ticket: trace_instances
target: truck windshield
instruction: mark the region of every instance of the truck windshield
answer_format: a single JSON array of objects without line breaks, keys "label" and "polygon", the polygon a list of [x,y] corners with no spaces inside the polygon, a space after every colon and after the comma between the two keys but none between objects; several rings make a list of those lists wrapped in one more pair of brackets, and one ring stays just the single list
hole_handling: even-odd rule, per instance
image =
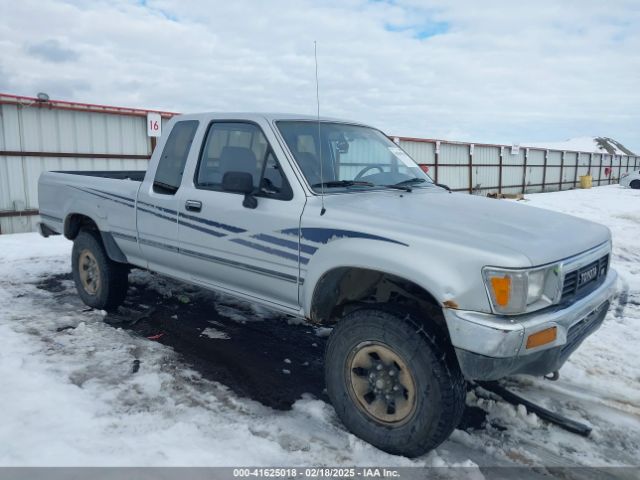
[{"label": "truck windshield", "polygon": [[432,180],[404,151],[379,131],[372,128],[341,123],[305,121],[278,121],[277,125],[287,145],[310,185],[314,191],[365,190],[375,187],[414,188],[433,185]]}]

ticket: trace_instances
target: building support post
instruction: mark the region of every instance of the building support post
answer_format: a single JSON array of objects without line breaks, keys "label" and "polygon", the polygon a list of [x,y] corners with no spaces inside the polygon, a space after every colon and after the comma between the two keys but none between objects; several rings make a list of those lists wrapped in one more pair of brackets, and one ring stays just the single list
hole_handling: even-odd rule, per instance
[{"label": "building support post", "polygon": [[528,161],[529,152],[529,148],[526,148],[525,151],[523,165],[522,186],[522,194],[525,194],[526,184],[527,165]]},{"label": "building support post", "polygon": [[562,191],[563,181],[564,159],[565,161],[565,151],[562,151],[561,156],[560,172],[559,181],[559,191]]},{"label": "building support post", "polygon": [[546,177],[547,171],[548,155],[549,151],[545,150],[544,162],[543,167],[542,189],[542,192],[545,192]]}]

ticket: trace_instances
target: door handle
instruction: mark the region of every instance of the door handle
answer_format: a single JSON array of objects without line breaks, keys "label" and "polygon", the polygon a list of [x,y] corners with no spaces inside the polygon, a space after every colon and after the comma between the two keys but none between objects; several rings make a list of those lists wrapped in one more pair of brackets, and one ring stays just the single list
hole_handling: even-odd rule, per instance
[{"label": "door handle", "polygon": [[196,212],[200,212],[202,208],[202,203],[201,201],[191,200],[187,200],[185,204],[185,209],[188,211]]}]

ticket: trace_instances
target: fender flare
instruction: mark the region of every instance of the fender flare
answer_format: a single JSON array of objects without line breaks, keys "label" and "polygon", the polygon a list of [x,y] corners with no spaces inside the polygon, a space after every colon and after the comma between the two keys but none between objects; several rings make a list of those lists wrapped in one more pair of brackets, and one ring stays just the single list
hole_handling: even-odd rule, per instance
[{"label": "fender flare", "polygon": [[111,233],[110,232],[100,231],[103,243],[108,256],[112,261],[125,264],[129,263],[126,257],[120,248],[115,241]]},{"label": "fender flare", "polygon": [[[460,281],[460,273],[451,269],[447,269],[442,260],[428,258],[434,262],[431,269],[424,269],[424,261],[416,262],[414,256],[416,252],[404,245],[369,239],[340,239],[323,246],[313,257],[309,262],[302,289],[300,298],[305,315],[310,316],[318,282],[329,272],[338,268],[359,268],[377,271],[399,277],[415,283],[432,295],[440,305],[453,296],[454,290],[446,285],[463,285]],[[439,272],[437,280],[433,276],[435,271]]]},{"label": "fender flare", "polygon": [[114,262],[127,264],[129,263],[126,257],[116,242],[111,232],[103,230],[93,216],[85,213],[77,212],[70,212],[65,215],[63,226],[63,232],[68,239],[67,234],[69,230],[69,223],[73,215],[77,215],[85,217],[92,221],[96,225],[97,229],[101,236],[102,242],[108,257]]}]

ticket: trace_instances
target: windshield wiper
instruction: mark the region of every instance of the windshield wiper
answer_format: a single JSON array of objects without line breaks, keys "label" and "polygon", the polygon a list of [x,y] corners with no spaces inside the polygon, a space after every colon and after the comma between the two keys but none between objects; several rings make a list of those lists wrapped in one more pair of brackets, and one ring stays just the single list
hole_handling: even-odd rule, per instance
[{"label": "windshield wiper", "polygon": [[335,181],[329,181],[310,185],[314,188],[318,188],[322,187],[329,188],[335,188],[355,186],[363,186],[372,187],[376,185],[366,181],[344,180],[339,180]]},{"label": "windshield wiper", "polygon": [[410,179],[404,180],[395,184],[385,185],[385,187],[389,188],[393,188],[407,191],[408,192],[412,192],[411,185],[419,184],[427,181],[423,178],[414,177]]}]

